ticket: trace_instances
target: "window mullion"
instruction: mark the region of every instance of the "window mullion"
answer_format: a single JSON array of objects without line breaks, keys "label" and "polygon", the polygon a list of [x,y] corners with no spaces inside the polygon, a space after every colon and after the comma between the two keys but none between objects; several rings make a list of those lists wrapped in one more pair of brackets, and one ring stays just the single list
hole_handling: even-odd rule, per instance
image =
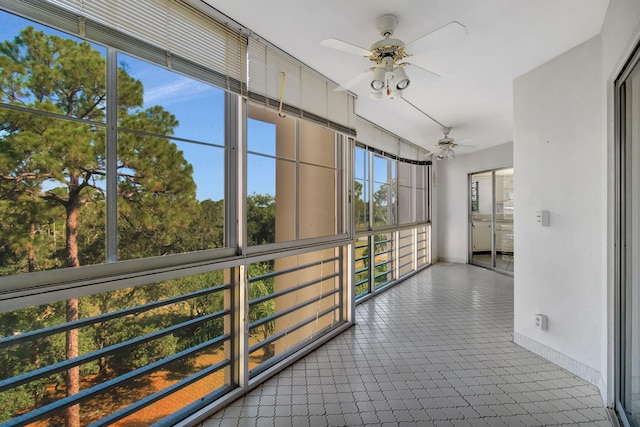
[{"label": "window mullion", "polygon": [[105,244],[106,262],[113,262],[117,261],[118,255],[118,246],[117,237],[118,233],[117,224],[117,163],[118,159],[117,148],[117,98],[117,51],[112,48],[108,48],[106,62],[106,79],[107,83],[106,88],[106,95],[107,99],[106,108],[106,120],[107,124],[106,133],[106,215],[106,233]]}]

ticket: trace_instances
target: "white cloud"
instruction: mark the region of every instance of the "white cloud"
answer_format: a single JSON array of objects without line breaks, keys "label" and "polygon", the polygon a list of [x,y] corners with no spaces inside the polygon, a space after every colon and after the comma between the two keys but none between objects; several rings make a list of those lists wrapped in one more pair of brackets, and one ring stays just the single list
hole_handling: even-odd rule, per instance
[{"label": "white cloud", "polygon": [[207,91],[207,86],[194,80],[179,76],[174,79],[159,86],[153,87],[149,89],[145,89],[145,97],[144,95],[145,106],[157,105],[157,104],[165,106],[178,102],[184,102],[204,95]]}]

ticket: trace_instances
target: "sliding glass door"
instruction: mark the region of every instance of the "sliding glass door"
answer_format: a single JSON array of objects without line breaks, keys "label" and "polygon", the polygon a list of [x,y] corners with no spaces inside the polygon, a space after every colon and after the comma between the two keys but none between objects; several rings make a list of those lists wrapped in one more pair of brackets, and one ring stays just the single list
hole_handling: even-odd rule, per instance
[{"label": "sliding glass door", "polygon": [[618,132],[616,151],[617,208],[616,217],[616,297],[617,301],[616,392],[616,406],[623,423],[628,426],[640,427],[640,115],[640,52],[638,52],[616,83]]},{"label": "sliding glass door", "polygon": [[493,268],[493,235],[492,231],[493,225],[493,171],[474,173],[470,175],[469,183],[470,187],[470,236],[471,240],[470,245],[471,250],[470,263],[490,268]]},{"label": "sliding glass door", "polygon": [[513,228],[513,168],[505,168],[469,174],[469,230],[470,246],[469,263],[506,272],[513,272],[514,265]]}]

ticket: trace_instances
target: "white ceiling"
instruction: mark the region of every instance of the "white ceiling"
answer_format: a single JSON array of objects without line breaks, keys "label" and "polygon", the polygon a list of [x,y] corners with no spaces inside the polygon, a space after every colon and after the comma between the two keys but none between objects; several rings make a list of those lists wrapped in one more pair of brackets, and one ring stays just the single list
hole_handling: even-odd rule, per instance
[{"label": "white ceiling", "polygon": [[[343,83],[369,67],[371,63],[366,59],[320,46],[321,39],[335,38],[366,48],[381,38],[376,26],[378,18],[385,14],[395,14],[400,22],[393,36],[408,43],[452,21],[458,21],[467,27],[468,35],[458,38],[440,37],[438,32],[427,38],[427,48],[409,58],[410,62],[441,75],[440,79],[430,84],[422,84],[419,70],[407,70],[412,82],[404,92],[403,97],[444,125],[452,127],[451,136],[457,140],[471,138],[477,150],[512,141],[513,106],[512,85],[514,79],[599,33],[609,0],[324,0],[320,1],[282,0],[203,0],[213,7],[336,82]],[[403,138],[432,151],[441,134],[441,127],[401,99],[369,100],[369,78],[350,89],[358,95],[355,113]]]}]

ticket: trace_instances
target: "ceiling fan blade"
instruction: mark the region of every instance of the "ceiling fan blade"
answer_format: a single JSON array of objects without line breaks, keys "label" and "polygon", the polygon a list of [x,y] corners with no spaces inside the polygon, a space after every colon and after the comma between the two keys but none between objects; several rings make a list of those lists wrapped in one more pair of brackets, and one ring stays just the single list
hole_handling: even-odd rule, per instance
[{"label": "ceiling fan blade", "polygon": [[432,31],[405,45],[405,50],[411,54],[415,54],[427,50],[431,47],[446,45],[458,42],[464,39],[468,35],[467,27],[457,21],[452,21]]},{"label": "ceiling fan blade", "polygon": [[330,48],[351,54],[364,57],[368,57],[372,54],[370,50],[362,48],[358,46],[336,39],[325,39],[320,42],[321,45]]},{"label": "ceiling fan blade", "polygon": [[341,84],[341,85],[334,89],[336,91],[343,91],[348,90],[366,78],[367,76],[372,70],[369,69],[355,76],[349,80]]},{"label": "ceiling fan blade", "polygon": [[438,74],[417,65],[409,63],[406,63],[409,69],[408,72],[412,74],[418,74],[411,77],[416,79],[416,82],[418,82],[422,85],[427,85],[435,82],[442,77]]},{"label": "ceiling fan blade", "polygon": [[475,145],[469,145],[472,144],[476,141],[474,139],[470,138],[462,138],[464,139],[456,140],[455,139],[455,144],[458,146],[472,147],[475,148]]}]

